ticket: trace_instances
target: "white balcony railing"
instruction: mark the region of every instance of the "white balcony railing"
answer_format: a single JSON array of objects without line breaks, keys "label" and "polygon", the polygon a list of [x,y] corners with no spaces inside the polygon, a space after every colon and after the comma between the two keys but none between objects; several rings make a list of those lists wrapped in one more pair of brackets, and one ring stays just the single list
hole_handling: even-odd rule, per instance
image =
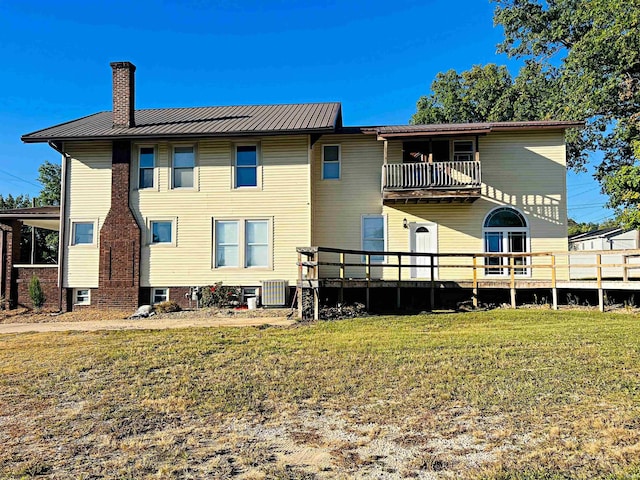
[{"label": "white balcony railing", "polygon": [[430,163],[418,163],[384,164],[382,170],[382,190],[394,190],[440,188],[472,188],[481,186],[481,171],[480,162],[474,161],[442,161]]}]

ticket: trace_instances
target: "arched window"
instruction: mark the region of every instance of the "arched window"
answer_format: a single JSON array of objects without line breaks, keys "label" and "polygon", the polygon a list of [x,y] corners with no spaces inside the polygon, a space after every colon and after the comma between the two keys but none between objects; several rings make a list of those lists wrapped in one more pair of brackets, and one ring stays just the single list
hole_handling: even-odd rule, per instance
[{"label": "arched window", "polygon": [[[517,253],[529,251],[529,229],[527,221],[524,215],[513,207],[497,207],[489,212],[485,218],[483,225],[484,251],[488,253]],[[493,257],[495,258],[485,258],[485,265],[505,266],[509,264],[509,258]],[[509,270],[505,268],[491,268],[485,270],[485,275],[509,275]],[[515,257],[515,265],[527,265],[527,257]],[[515,275],[527,275],[527,268],[515,269]]]}]

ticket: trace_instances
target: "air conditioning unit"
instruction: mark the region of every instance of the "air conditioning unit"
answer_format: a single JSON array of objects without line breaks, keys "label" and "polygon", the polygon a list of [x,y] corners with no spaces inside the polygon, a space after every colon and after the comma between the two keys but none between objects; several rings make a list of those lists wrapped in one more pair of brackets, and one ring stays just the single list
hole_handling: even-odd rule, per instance
[{"label": "air conditioning unit", "polygon": [[264,307],[284,307],[287,303],[288,282],[285,280],[265,280],[261,282],[262,286],[261,292],[262,294],[261,302]]}]

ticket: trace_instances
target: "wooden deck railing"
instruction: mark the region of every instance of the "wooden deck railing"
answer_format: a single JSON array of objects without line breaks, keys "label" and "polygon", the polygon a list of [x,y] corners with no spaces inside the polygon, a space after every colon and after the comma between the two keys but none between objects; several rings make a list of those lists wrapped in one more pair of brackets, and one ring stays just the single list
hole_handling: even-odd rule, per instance
[{"label": "wooden deck railing", "polygon": [[[512,307],[516,307],[516,290],[521,283],[540,282],[538,288],[550,288],[552,292],[552,308],[558,309],[558,282],[562,282],[562,288],[571,288],[572,284],[582,289],[587,284],[598,290],[599,308],[604,312],[604,297],[603,280],[607,269],[609,278],[613,268],[617,270],[615,282],[626,283],[630,280],[629,271],[640,269],[640,263],[629,263],[632,258],[640,262],[640,249],[620,250],[502,253],[423,253],[388,251],[380,252],[322,247],[298,247],[298,287],[304,287],[306,283],[313,288],[316,299],[314,303],[317,309],[317,286],[322,278],[320,271],[321,266],[337,268],[341,291],[346,282],[356,280],[353,275],[347,275],[347,268],[358,268],[363,271],[368,305],[370,283],[375,280],[372,276],[372,269],[384,269],[384,281],[397,282],[397,304],[400,305],[400,288],[403,281],[424,281],[430,283],[431,304],[433,306],[438,269],[452,269],[471,270],[470,280],[473,292],[473,305],[478,306],[478,291],[480,282],[507,282],[510,290]],[[403,269],[423,269],[430,273],[427,279],[403,279]],[[593,269],[593,275],[586,278],[572,278],[571,268],[580,270]],[[572,263],[572,258],[594,256],[594,263]],[[549,272],[543,278],[532,280],[534,270]],[[457,279],[448,277],[446,282],[469,282],[469,275]],[[423,258],[427,260],[423,264],[407,263],[411,258]],[[332,261],[320,260],[320,254],[334,255]],[[603,262],[603,256],[615,256],[614,262]],[[372,258],[384,256],[384,263],[372,262]],[[640,276],[635,277],[640,287]],[[487,273],[498,271],[499,275]]]},{"label": "wooden deck railing", "polygon": [[426,189],[431,188],[464,188],[481,187],[481,169],[480,162],[474,161],[445,161],[447,162],[386,164],[382,168],[382,190]]}]

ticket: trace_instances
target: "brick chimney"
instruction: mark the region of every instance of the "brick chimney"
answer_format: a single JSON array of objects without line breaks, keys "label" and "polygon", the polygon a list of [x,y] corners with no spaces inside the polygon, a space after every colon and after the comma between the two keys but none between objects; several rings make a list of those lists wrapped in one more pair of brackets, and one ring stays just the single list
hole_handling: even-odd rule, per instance
[{"label": "brick chimney", "polygon": [[112,69],[113,77],[113,128],[129,128],[135,126],[134,110],[135,108],[135,74],[136,66],[129,62],[112,62],[110,65]]}]

